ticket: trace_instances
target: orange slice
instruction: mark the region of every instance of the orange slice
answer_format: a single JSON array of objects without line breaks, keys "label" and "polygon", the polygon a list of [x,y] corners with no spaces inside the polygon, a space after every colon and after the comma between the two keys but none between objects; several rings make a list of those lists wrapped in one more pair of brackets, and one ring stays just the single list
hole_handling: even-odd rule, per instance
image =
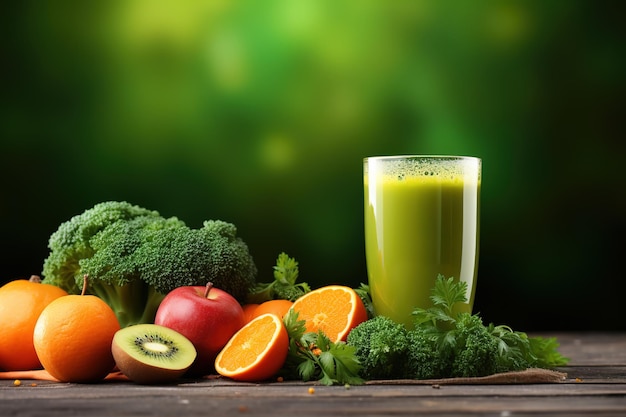
[{"label": "orange slice", "polygon": [[317,332],[321,330],[332,342],[345,341],[349,332],[355,327],[367,319],[367,311],[359,296],[352,288],[338,285],[328,285],[312,291],[297,299],[292,306],[292,310],[298,313],[298,319],[306,321],[306,332]]},{"label": "orange slice", "polygon": [[252,382],[266,380],[275,375],[282,367],[286,359],[289,346],[288,334],[281,319],[277,315],[269,313],[255,318],[239,330],[229,341],[215,359],[215,368],[218,374],[235,380]]}]

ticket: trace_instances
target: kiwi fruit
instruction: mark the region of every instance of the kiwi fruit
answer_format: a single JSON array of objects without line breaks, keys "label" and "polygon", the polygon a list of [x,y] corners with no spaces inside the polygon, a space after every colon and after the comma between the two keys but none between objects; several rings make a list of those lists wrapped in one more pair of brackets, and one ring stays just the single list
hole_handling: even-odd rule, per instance
[{"label": "kiwi fruit", "polygon": [[112,343],[112,353],[117,366],[122,373],[132,381],[141,384],[152,384],[171,383],[178,379],[189,369],[197,356],[197,352],[193,344],[184,336],[178,332],[169,328],[154,324],[137,324],[120,329],[114,336]]}]

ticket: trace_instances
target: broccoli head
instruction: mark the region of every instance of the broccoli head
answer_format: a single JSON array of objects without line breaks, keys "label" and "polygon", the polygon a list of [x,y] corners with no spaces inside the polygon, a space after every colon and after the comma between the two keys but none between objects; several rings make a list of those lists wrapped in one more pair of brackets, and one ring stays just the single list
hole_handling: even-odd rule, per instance
[{"label": "broccoli head", "polygon": [[418,327],[407,332],[407,337],[409,348],[407,352],[406,363],[406,375],[408,378],[421,379],[433,379],[437,378],[448,377],[452,352],[447,349],[440,349],[440,341],[437,334],[428,329]]},{"label": "broccoli head", "polygon": [[176,217],[164,218],[156,212],[123,202],[101,203],[60,225],[59,229],[51,235],[49,243],[50,253],[43,267],[44,282],[62,287],[70,293],[80,293],[84,276],[88,276],[89,292],[102,298],[115,312],[122,328],[131,324],[152,322],[158,307],[165,294],[177,287],[188,285],[205,285],[210,282],[243,301],[250,287],[254,286],[257,269],[246,245],[237,235],[235,225],[218,220],[206,221],[201,229],[192,229]]},{"label": "broccoli head", "polygon": [[491,375],[498,371],[499,348],[499,342],[484,325],[480,317],[476,315],[471,315],[468,313],[460,313],[457,319],[456,324],[455,336],[456,340],[456,351],[453,359],[452,366],[451,375],[457,377],[470,377]]},{"label": "broccoli head", "polygon": [[152,228],[146,231],[143,242],[135,254],[136,262],[139,266],[139,270],[144,279],[162,293],[166,293],[179,286],[188,285],[205,285],[210,281],[216,287],[228,292],[242,303],[255,282],[257,269],[245,243],[236,235],[237,229],[233,224],[219,220],[210,220],[203,223],[203,227],[196,229],[185,227],[163,228]]},{"label": "broccoli head", "polygon": [[125,202],[110,201],[97,204],[91,208],[61,224],[55,232],[50,236],[48,245],[50,250],[49,256],[44,260],[43,273],[47,283],[53,284],[63,288],[70,293],[77,294],[81,292],[83,275],[79,261],[93,256],[95,252],[91,244],[91,239],[111,225],[119,221],[126,221],[136,218],[144,218],[148,220],[161,218],[158,212],[145,209]]},{"label": "broccoli head", "polygon": [[347,338],[347,344],[356,348],[355,353],[362,367],[359,375],[366,379],[388,379],[397,378],[404,375],[409,344],[405,327],[384,316],[377,316],[360,324],[350,331]]},{"label": "broccoli head", "polygon": [[141,216],[126,220],[120,220],[113,223],[93,236],[89,242],[94,255],[79,260],[80,274],[88,276],[89,292],[102,298],[115,312],[121,325],[151,322],[154,318],[157,309],[165,294],[149,283],[143,272],[143,262],[139,253],[145,242],[146,230],[172,231],[178,229],[187,229],[183,222],[174,217],[167,219],[156,217]]}]

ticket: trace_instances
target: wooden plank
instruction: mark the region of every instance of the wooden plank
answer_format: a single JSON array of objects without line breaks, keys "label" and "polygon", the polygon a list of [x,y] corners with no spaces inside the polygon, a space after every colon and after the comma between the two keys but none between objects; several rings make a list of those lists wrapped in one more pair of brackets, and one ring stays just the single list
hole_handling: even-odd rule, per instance
[{"label": "wooden plank", "polygon": [[605,365],[601,366],[582,366],[559,368],[559,370],[568,374],[568,378],[566,382],[576,383],[580,382],[589,383],[618,384],[626,384],[626,366],[612,366]]},{"label": "wooden plank", "polygon": [[[581,395],[573,392],[548,390],[538,396],[534,390],[507,390],[479,389],[472,387],[467,391],[453,395],[448,391],[457,391],[459,387],[443,390],[430,389],[429,395],[411,395],[400,388],[368,387],[369,395],[365,395],[359,390],[344,392],[342,387],[324,387],[311,394],[305,388],[286,396],[284,391],[278,396],[264,387],[239,390],[229,387],[226,392],[222,390],[201,389],[155,390],[123,392],[112,390],[103,393],[93,389],[71,390],[72,394],[59,397],[36,396],[26,402],[22,399],[2,399],[2,416],[19,415],[47,416],[88,415],[94,416],[113,415],[183,415],[187,416],[226,415],[241,413],[258,415],[289,416],[298,415],[303,416],[329,414],[334,416],[345,415],[411,415],[427,413],[472,414],[533,413],[570,415],[574,413],[626,413],[626,398],[623,391],[611,394],[607,391],[600,391],[592,395]],[[426,392],[426,387],[413,387],[412,393]]]},{"label": "wooden plank", "polygon": [[44,381],[25,381],[17,388],[12,381],[0,381],[0,413],[2,417],[26,415],[51,417],[73,415],[110,416],[200,416],[213,415],[304,416],[326,414],[335,416],[350,415],[366,416],[435,414],[440,415],[541,415],[570,416],[574,414],[615,415],[626,415],[626,334],[594,333],[572,334],[556,334],[560,341],[562,353],[571,357],[573,365],[560,369],[569,375],[564,382],[549,384],[490,385],[370,385],[346,387],[340,386],[329,387],[295,381],[259,384],[238,383],[225,379],[201,380],[184,380],[175,385],[159,386],[143,386],[128,382],[109,382],[98,384],[69,384]]},{"label": "wooden plank", "polygon": [[[388,398],[409,397],[520,397],[585,396],[618,395],[626,396],[626,384],[581,383],[502,385],[449,385],[436,387],[419,385],[366,385],[347,388],[340,386],[323,386],[300,383],[300,384],[271,383],[267,384],[222,384],[214,382],[204,382],[165,386],[144,386],[131,383],[83,384],[67,384],[53,383],[31,387],[26,384],[20,387],[0,389],[0,400],[15,399],[26,401],[45,398],[90,399],[157,397],[174,395],[199,396],[209,395],[214,397],[235,398],[242,396],[250,398],[275,397],[279,396],[285,399],[316,397],[334,397],[338,398],[361,397],[383,397]],[[309,388],[314,388],[314,394],[309,393]]]}]

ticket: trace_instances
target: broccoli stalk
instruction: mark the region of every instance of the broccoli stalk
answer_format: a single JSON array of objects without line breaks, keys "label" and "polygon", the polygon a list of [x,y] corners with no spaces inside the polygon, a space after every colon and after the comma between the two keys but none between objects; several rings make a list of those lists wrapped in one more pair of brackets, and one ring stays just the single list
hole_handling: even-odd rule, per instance
[{"label": "broccoli stalk", "polygon": [[101,280],[93,280],[89,284],[89,293],[96,295],[108,304],[116,314],[121,327],[125,327],[132,324],[145,323],[152,323],[164,294],[157,292],[154,288],[143,281],[137,280],[121,286],[109,284]]},{"label": "broccoli stalk", "polygon": [[200,229],[191,229],[176,217],[164,218],[156,212],[123,202],[103,202],[64,223],[51,236],[49,242],[50,253],[43,266],[44,282],[58,286],[71,293],[79,293],[84,275],[88,275],[88,292],[101,298],[114,310],[122,327],[134,324],[153,322],[156,311],[165,294],[180,286],[203,285],[210,281],[217,287],[231,294],[242,302],[255,281],[256,267],[246,245],[236,234],[235,225],[217,220],[206,221]]}]

